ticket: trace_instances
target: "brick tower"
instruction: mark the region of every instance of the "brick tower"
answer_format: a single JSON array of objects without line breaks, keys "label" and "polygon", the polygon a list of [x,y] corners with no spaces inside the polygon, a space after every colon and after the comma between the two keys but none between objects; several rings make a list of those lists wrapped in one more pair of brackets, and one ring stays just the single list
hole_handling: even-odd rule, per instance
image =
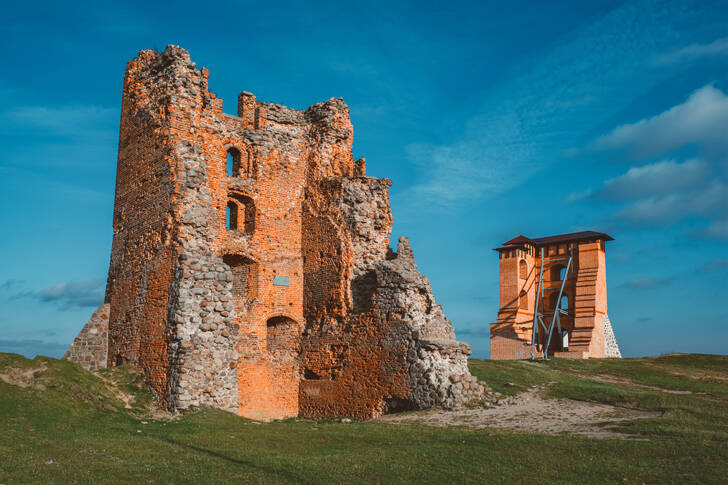
[{"label": "brick tower", "polygon": [[428,280],[418,273],[408,241],[401,237],[396,253],[387,247],[393,222],[388,199],[389,180],[367,177],[364,158],[355,161],[352,155],[353,130],[345,102],[334,98],[301,111],[259,101],[249,91],[239,94],[236,117],[222,112],[222,100],[209,91],[207,69],[197,69],[186,50],[170,45],[162,54],[146,49],[128,64],[124,83],[113,225],[114,233],[104,311],[109,320],[96,318],[86,326],[72,346],[68,357],[90,368],[104,354],[108,365],[135,364],[164,405],[173,409],[206,404],[261,419],[300,415],[373,417],[384,412],[437,405],[456,406],[481,396],[482,388],[467,370],[468,345],[455,340],[453,328],[433,298]]},{"label": "brick tower", "polygon": [[[567,358],[617,357],[621,356],[607,313],[606,271],[605,266],[605,242],[613,239],[606,234],[588,231],[534,239],[519,236],[494,249],[499,253],[500,267],[500,308],[497,322],[490,326],[491,359],[500,360],[529,358],[531,354],[536,304],[547,329],[554,319],[554,312],[558,312],[561,333],[554,331],[550,343],[542,325],[535,341],[535,352],[542,352],[548,342],[548,354]],[[539,278],[541,282],[541,293],[539,294]]]}]

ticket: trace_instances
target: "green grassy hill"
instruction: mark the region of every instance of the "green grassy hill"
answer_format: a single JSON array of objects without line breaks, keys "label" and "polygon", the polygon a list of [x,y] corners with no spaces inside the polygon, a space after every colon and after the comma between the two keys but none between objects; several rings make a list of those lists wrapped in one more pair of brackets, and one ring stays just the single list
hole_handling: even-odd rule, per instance
[{"label": "green grassy hill", "polygon": [[446,428],[373,422],[316,421],[293,419],[270,423],[258,423],[213,409],[198,409],[171,421],[155,408],[153,398],[130,369],[118,368],[91,374],[70,363],[44,357],[29,360],[15,354],[0,354],[0,484],[21,483],[367,483],[626,483],[726,483],[728,475],[728,356],[680,355],[638,359],[573,361],[557,360],[544,363],[471,361],[472,372],[503,396],[513,395],[535,386],[544,386],[545,397],[585,400],[660,412],[660,417],[624,422],[617,426],[629,439],[598,439],[569,435],[545,435],[489,429]]}]

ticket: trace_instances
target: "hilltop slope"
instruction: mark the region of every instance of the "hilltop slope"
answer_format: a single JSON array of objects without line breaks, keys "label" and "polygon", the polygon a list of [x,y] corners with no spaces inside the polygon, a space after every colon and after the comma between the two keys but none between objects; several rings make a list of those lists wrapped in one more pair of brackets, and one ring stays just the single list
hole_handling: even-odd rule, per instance
[{"label": "hilltop slope", "polygon": [[417,424],[405,425],[380,422],[288,420],[262,424],[213,409],[199,409],[177,417],[156,409],[152,397],[131,369],[119,368],[90,373],[73,364],[45,357],[29,360],[15,354],[0,354],[0,483],[316,483],[327,482],[448,483],[453,482],[522,483],[536,481],[551,483],[681,483],[687,482],[722,483],[728,471],[728,356],[686,355],[602,361],[550,361],[546,363],[470,361],[471,371],[506,399],[538,386],[542,397],[597,402],[655,412],[660,417],[621,422],[613,426],[631,439],[597,439],[567,434],[553,436],[494,429],[440,428]]}]

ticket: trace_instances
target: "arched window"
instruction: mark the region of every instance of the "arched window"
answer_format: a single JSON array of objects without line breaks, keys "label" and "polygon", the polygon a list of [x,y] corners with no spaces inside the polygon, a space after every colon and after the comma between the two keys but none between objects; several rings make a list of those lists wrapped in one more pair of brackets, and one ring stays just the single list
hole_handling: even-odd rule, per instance
[{"label": "arched window", "polygon": [[521,290],[519,297],[519,308],[522,309],[527,309],[528,307],[528,298],[527,293],[525,290]]},{"label": "arched window", "polygon": [[569,304],[568,297],[567,295],[563,295],[561,299],[561,309],[566,310],[570,309],[569,308]]},{"label": "arched window", "polygon": [[550,271],[551,281],[561,281],[562,279],[562,275],[564,271],[564,267],[561,265],[557,265],[552,267]]},{"label": "arched window", "polygon": [[227,225],[228,229],[242,232],[246,234],[253,234],[255,227],[255,208],[254,201],[249,197],[235,193],[229,195],[227,207]]},{"label": "arched window", "polygon": [[240,151],[232,147],[227,150],[227,162],[226,166],[228,177],[235,177],[240,176],[240,166],[241,156]]},{"label": "arched window", "polygon": [[230,230],[237,230],[238,205],[234,202],[230,200],[227,204],[227,214],[226,227]]},{"label": "arched window", "polygon": [[288,317],[282,316],[276,316],[267,320],[266,325],[266,347],[269,358],[276,360],[294,360],[298,354],[298,336],[297,325],[295,321]]},{"label": "arched window", "polygon": [[519,263],[519,275],[521,279],[527,279],[528,275],[528,266],[525,260],[521,259]]},{"label": "arched window", "polygon": [[223,255],[223,262],[231,268],[233,278],[232,285],[232,294],[236,306],[241,304],[246,305],[248,301],[254,297],[256,293],[257,283],[257,266],[254,261],[244,256],[238,255]]}]

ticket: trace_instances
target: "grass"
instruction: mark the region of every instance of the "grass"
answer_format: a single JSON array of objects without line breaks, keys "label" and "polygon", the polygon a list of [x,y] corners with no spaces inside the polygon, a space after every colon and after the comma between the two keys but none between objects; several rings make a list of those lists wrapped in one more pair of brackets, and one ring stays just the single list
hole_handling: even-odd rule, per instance
[{"label": "grass", "polygon": [[[295,419],[262,424],[212,409],[197,409],[174,421],[151,420],[144,409],[153,401],[130,368],[107,369],[95,375],[67,362],[44,357],[29,360],[14,354],[0,354],[0,374],[45,367],[35,375],[34,385],[23,387],[0,382],[0,483],[433,483],[724,483],[728,472],[728,357],[696,355],[599,361],[554,360],[541,364],[471,360],[472,372],[502,394],[514,394],[534,385],[547,385],[549,396],[601,402],[661,411],[662,417],[625,423],[621,429],[637,438],[629,440],[594,439],[567,435],[552,436],[489,430],[447,429],[357,421],[349,423]],[[106,383],[111,382],[136,398],[129,410]],[[601,375],[614,376],[625,381],[617,385],[588,378]],[[664,391],[686,391],[693,394],[672,394]]]}]

